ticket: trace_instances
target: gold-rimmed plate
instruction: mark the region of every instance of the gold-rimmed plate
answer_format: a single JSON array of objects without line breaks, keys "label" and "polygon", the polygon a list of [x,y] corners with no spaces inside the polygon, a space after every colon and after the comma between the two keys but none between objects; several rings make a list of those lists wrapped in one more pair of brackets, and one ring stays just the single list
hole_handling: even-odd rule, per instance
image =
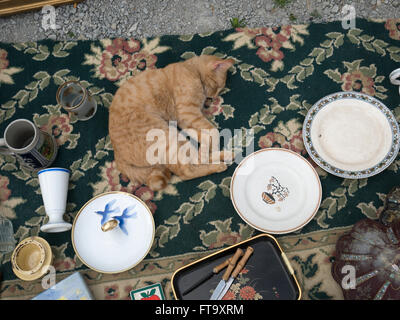
[{"label": "gold-rimmed plate", "polygon": [[[132,194],[121,192],[107,192],[91,199],[82,207],[75,218],[72,229],[72,241],[75,252],[81,261],[90,268],[98,272],[105,273],[118,273],[126,271],[132,268],[142,261],[149,252],[154,240],[155,232],[155,226],[153,217],[151,212],[144,202]],[[114,218],[120,221],[119,225],[110,231],[103,231],[102,226],[107,219]]]},{"label": "gold-rimmed plate", "polygon": [[241,218],[255,229],[272,234],[281,234],[293,232],[305,226],[315,215],[318,210],[321,201],[322,191],[320,180],[316,171],[306,159],[291,150],[280,148],[266,148],[255,152],[243,159],[236,169],[232,177],[230,190],[232,203]]}]

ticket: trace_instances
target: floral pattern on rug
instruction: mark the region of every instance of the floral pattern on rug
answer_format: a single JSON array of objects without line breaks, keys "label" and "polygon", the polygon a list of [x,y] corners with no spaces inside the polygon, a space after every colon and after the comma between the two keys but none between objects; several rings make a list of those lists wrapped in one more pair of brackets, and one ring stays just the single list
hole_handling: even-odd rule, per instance
[{"label": "floral pattern on rug", "polygon": [[[57,159],[52,166],[68,168],[71,172],[65,219],[72,223],[80,208],[94,196],[109,191],[129,192],[141,198],[152,211],[156,228],[155,241],[146,259],[132,270],[116,275],[103,275],[88,269],[76,256],[71,241],[70,233],[52,235],[40,232],[40,227],[47,219],[36,174],[23,168],[13,156],[0,156],[0,214],[12,220],[17,242],[31,236],[42,236],[51,243],[58,280],[78,271],[83,274],[97,299],[128,299],[130,290],[161,282],[168,298],[173,299],[170,278],[176,269],[218,250],[259,234],[237,215],[230,199],[230,180],[238,163],[231,164],[225,172],[184,182],[174,176],[165,190],[154,192],[146,186],[132,183],[117,170],[108,131],[108,109],[115,93],[123,81],[148,69],[158,68],[201,54],[212,54],[222,58],[233,58],[236,63],[229,71],[226,88],[215,100],[207,102],[203,112],[220,129],[254,131],[254,140],[242,141],[236,150],[242,152],[254,141],[254,150],[272,147],[287,148],[305,157],[316,169],[321,180],[323,194],[320,208],[312,222],[292,234],[276,236],[295,270],[305,299],[342,299],[341,291],[330,275],[331,257],[337,237],[358,221],[365,218],[376,219],[382,211],[386,194],[397,183],[400,170],[399,155],[389,168],[376,176],[359,180],[343,179],[328,174],[313,163],[305,150],[302,140],[302,126],[304,118],[311,106],[323,96],[343,90],[359,91],[375,96],[391,109],[400,122],[399,88],[390,83],[388,76],[400,63],[399,20],[373,21],[357,19],[357,28],[344,30],[339,22],[270,28],[238,29],[184,36],[168,36],[140,39],[105,39],[97,41],[59,42],[49,40],[0,45],[0,132],[14,119],[23,118],[32,120],[38,127],[54,136],[59,147]],[[79,80],[98,103],[96,116],[88,121],[80,121],[57,105],[55,95],[62,82]],[[16,278],[11,269],[11,253],[0,255],[0,264],[4,279],[0,289],[0,297],[6,299],[29,298],[43,291],[40,281],[25,283]],[[236,299],[262,298],[248,287],[243,273],[243,283],[234,293]]]},{"label": "floral pattern on rug", "polygon": [[0,86],[2,83],[7,84],[14,84],[14,81],[12,77],[13,75],[22,71],[23,70],[22,68],[14,67],[9,67],[10,63],[8,56],[8,52],[4,49],[0,49]]},{"label": "floral pattern on rug", "polygon": [[373,63],[369,66],[361,66],[362,59],[351,62],[342,62],[347,72],[340,73],[338,68],[334,70],[330,69],[325,70],[324,72],[329,78],[338,83],[343,85],[341,87],[342,91],[353,91],[362,92],[371,96],[375,96],[380,99],[386,99],[387,96],[383,93],[388,90],[380,84],[385,80],[385,76],[381,75],[377,76],[376,72],[377,70],[376,66]]},{"label": "floral pattern on rug", "polygon": [[256,54],[262,61],[267,63],[271,62],[271,70],[274,71],[282,70],[284,68],[284,64],[283,60],[285,56],[284,51],[287,50],[295,50],[295,43],[298,42],[301,46],[304,42],[303,36],[309,35],[306,25],[295,25],[297,26],[285,25],[287,26],[275,27],[267,27],[254,29],[244,28],[237,28],[235,33],[228,36],[223,41],[234,41],[233,50],[237,49],[243,46],[247,46],[249,48],[258,48]]},{"label": "floral pattern on rug", "polygon": [[100,40],[101,47],[91,45],[92,54],[85,54],[85,59],[84,64],[94,65],[94,76],[100,79],[105,79],[115,82],[119,85],[128,78],[137,74],[146,69],[154,69],[157,61],[157,55],[170,49],[165,46],[159,46],[159,38],[148,41],[145,39],[141,42],[133,38],[126,40],[119,38],[113,40],[109,39]]},{"label": "floral pattern on rug", "polygon": [[395,40],[400,40],[400,23],[399,19],[388,19],[386,23],[385,22],[385,27],[388,31],[389,29],[389,37]]}]

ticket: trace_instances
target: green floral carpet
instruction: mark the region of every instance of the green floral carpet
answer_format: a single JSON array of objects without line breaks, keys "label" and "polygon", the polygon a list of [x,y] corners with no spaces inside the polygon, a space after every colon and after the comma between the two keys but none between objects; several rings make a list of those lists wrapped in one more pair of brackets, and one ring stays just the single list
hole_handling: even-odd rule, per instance
[{"label": "green floral carpet", "polygon": [[[169,280],[174,270],[209,253],[260,233],[244,223],[234,210],[229,195],[229,182],[237,164],[232,164],[226,172],[186,182],[174,178],[163,192],[154,192],[147,187],[130,182],[116,170],[108,132],[108,108],[119,85],[126,79],[148,68],[159,68],[203,53],[234,58],[237,62],[228,76],[227,89],[203,112],[222,129],[254,128],[256,150],[273,146],[287,148],[299,153],[312,163],[303,145],[301,131],[304,117],[310,107],[320,98],[333,92],[349,90],[361,91],[383,101],[400,121],[400,99],[398,89],[389,82],[388,75],[394,69],[400,67],[400,20],[376,21],[357,20],[355,29],[344,30],[341,23],[284,26],[276,28],[238,29],[206,34],[139,39],[108,39],[97,41],[64,42],[42,41],[0,45],[0,133],[13,119],[28,118],[42,129],[53,134],[59,146],[59,152],[54,165],[71,169],[71,176],[66,219],[72,222],[79,209],[92,197],[107,191],[118,190],[132,193],[144,200],[153,212],[156,225],[156,238],[150,253],[143,262],[131,270],[118,275],[99,274],[86,268],[74,253],[69,232],[54,234],[41,233],[39,228],[46,220],[37,175],[20,168],[14,158],[0,156],[0,214],[12,220],[17,241],[37,234],[51,243],[58,281],[75,271],[81,271],[97,299],[128,299],[128,291],[160,281],[168,298],[173,298]],[[362,218],[377,218],[385,197],[392,187],[399,184],[400,157],[381,174],[367,179],[353,180],[338,178],[317,168],[322,183],[323,197],[320,209],[314,219],[300,231],[277,238],[289,257],[303,290],[303,299],[343,299],[340,287],[333,281],[330,271],[332,254],[338,237]],[[72,79],[79,79],[99,103],[95,118],[85,122],[69,116],[57,105],[55,95],[59,84]],[[0,256],[0,265],[4,280],[0,288],[0,297],[4,299],[27,299],[42,291],[40,281],[26,282],[18,280],[11,271],[10,254]]]}]

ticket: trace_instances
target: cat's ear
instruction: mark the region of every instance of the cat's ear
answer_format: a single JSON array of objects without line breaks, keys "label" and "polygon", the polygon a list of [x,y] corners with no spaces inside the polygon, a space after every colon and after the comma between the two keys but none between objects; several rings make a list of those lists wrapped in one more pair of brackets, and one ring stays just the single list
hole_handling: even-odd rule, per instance
[{"label": "cat's ear", "polygon": [[221,71],[226,72],[235,62],[235,60],[231,59],[228,59],[219,61],[213,63],[212,67],[214,71]]}]

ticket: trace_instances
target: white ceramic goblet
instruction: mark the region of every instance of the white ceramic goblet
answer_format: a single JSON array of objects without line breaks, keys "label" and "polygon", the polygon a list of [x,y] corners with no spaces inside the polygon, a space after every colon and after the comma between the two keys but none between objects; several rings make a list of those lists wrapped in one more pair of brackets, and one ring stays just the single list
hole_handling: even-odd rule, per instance
[{"label": "white ceramic goblet", "polygon": [[46,214],[49,216],[49,222],[41,227],[41,231],[53,233],[67,231],[71,229],[72,225],[64,221],[63,215],[66,211],[67,196],[70,172],[68,169],[60,168],[48,168],[38,172],[39,181]]}]

